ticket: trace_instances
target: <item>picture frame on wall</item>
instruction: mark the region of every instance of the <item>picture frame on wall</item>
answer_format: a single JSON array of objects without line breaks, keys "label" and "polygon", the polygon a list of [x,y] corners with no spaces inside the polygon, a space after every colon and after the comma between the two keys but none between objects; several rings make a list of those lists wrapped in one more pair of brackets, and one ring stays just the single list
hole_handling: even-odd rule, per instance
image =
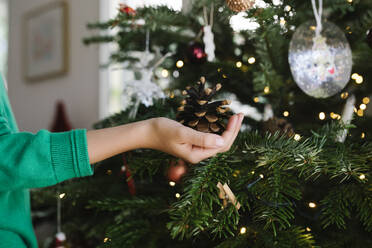
[{"label": "picture frame on wall", "polygon": [[68,69],[69,50],[68,47],[68,7],[66,2],[62,1],[58,1],[45,5],[26,14],[24,18],[24,54],[23,58],[24,64],[24,76],[27,81],[40,81],[61,76],[67,73]]}]

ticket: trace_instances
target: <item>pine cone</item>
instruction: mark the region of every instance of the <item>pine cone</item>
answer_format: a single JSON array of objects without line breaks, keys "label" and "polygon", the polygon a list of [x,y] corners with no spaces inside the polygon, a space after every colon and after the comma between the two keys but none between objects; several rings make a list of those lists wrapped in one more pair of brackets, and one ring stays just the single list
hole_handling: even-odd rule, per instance
[{"label": "pine cone", "polygon": [[247,11],[249,9],[255,4],[255,0],[226,0],[226,2],[229,8],[234,11],[237,12]]},{"label": "pine cone", "polygon": [[265,132],[269,132],[272,134],[273,134],[279,131],[281,135],[282,134],[286,134],[288,137],[292,137],[295,134],[291,124],[285,119],[281,118],[274,117],[268,120],[263,123],[263,129]]},{"label": "pine cone", "polygon": [[205,78],[201,77],[197,88],[188,86],[182,93],[186,98],[181,103],[181,105],[178,109],[177,120],[184,125],[202,132],[221,134],[225,131],[226,127],[225,122],[231,115],[230,109],[227,107],[222,107],[231,103],[227,100],[211,102],[212,97],[222,88],[221,84],[217,84],[214,88],[205,88]]}]

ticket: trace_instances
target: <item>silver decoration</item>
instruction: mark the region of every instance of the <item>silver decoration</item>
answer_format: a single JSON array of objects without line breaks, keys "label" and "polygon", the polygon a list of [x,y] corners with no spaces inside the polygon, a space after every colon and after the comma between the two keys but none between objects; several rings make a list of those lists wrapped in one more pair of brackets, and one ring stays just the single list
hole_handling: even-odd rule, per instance
[{"label": "silver decoration", "polygon": [[330,22],[322,22],[322,30],[318,36],[316,34],[316,25],[315,21],[308,21],[300,26],[295,32],[290,43],[289,54],[289,62],[291,71],[294,79],[298,86],[307,94],[316,98],[326,98],[334,95],[342,90],[349,81],[352,68],[352,53],[348,42],[343,32],[334,24]]}]

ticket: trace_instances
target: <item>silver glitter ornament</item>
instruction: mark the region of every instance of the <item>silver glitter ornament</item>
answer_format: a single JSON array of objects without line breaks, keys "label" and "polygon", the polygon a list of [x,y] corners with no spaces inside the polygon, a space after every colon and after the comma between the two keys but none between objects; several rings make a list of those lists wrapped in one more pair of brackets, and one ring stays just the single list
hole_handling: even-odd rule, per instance
[{"label": "silver glitter ornament", "polygon": [[291,71],[294,79],[298,86],[307,94],[316,98],[326,98],[335,95],[343,89],[349,81],[352,68],[352,55],[350,47],[344,33],[334,24],[330,22],[322,22],[322,30],[319,35],[316,35],[316,25],[315,21],[308,21],[300,26],[295,32],[290,43],[289,54],[289,62]]}]

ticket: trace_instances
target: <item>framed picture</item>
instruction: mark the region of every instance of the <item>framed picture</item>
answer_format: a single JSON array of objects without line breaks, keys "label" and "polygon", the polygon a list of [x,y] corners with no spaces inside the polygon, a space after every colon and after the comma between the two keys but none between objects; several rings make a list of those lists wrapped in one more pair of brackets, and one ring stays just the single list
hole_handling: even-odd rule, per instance
[{"label": "framed picture", "polygon": [[60,76],[68,72],[68,13],[67,4],[61,0],[57,2],[54,2],[26,14],[24,21],[24,59],[24,76],[29,81],[39,81]]}]

